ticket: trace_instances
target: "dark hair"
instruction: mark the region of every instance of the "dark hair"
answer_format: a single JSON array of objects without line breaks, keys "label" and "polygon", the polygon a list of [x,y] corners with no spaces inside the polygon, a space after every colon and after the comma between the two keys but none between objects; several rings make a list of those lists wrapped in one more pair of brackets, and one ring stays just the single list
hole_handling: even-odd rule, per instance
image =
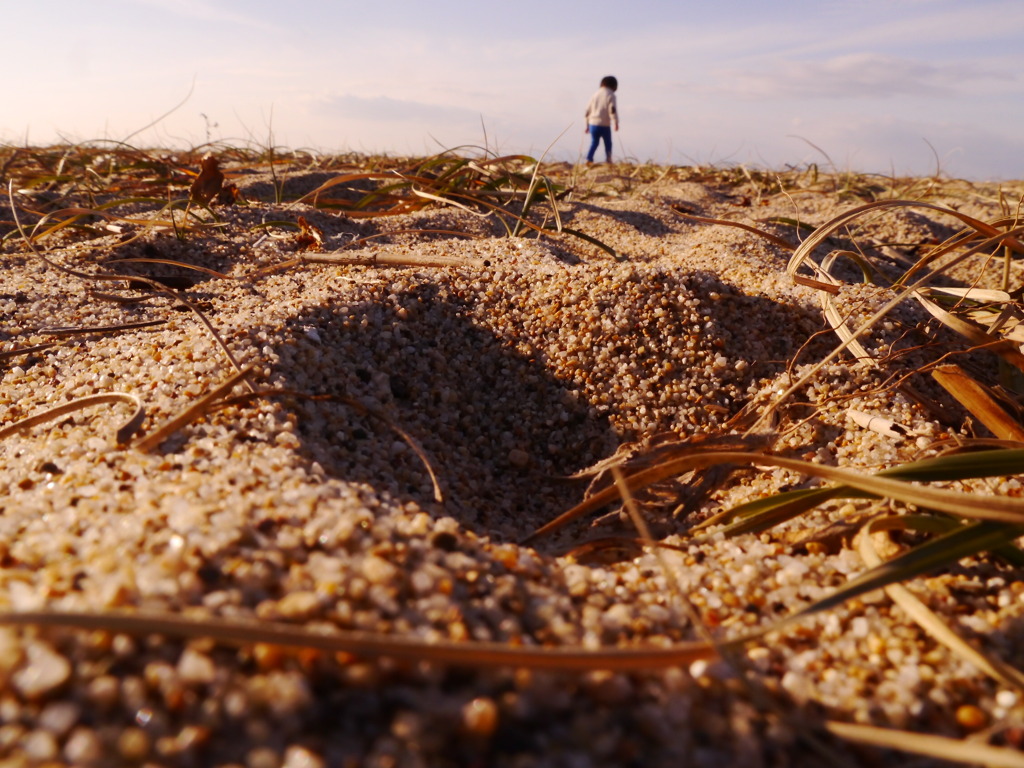
[{"label": "dark hair", "polygon": [[600,85],[608,88],[613,91],[617,91],[618,83],[616,76],[605,76],[601,81]]}]

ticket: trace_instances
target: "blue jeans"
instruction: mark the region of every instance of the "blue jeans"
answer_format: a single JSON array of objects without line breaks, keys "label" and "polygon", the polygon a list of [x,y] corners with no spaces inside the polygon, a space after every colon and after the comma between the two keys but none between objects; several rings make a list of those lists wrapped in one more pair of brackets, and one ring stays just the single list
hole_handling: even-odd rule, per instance
[{"label": "blue jeans", "polygon": [[603,140],[606,156],[606,160],[611,163],[612,141],[612,130],[611,126],[594,125],[592,124],[588,126],[591,136],[591,145],[587,157],[587,162],[592,162],[599,143]]}]

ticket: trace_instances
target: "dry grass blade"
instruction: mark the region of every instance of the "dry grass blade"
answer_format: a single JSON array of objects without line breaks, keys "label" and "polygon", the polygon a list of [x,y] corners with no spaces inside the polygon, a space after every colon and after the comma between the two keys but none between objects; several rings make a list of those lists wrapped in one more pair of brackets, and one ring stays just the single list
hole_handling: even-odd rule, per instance
[{"label": "dry grass blade", "polygon": [[479,239],[483,236],[472,233],[457,230],[422,228],[412,228],[408,229],[398,229],[381,232],[355,239],[345,244],[344,249],[351,249],[360,247],[376,239],[385,238],[401,235],[446,235],[452,237],[458,237],[470,239]]},{"label": "dry grass blade", "polygon": [[56,343],[45,343],[43,344],[33,345],[25,347],[17,347],[13,349],[0,352],[0,361],[10,358],[25,355],[44,350],[54,347]]},{"label": "dry grass blade", "polygon": [[[377,633],[311,628],[273,622],[211,617],[195,617],[149,612],[104,612],[37,611],[33,612],[0,612],[0,625],[44,626],[115,632],[137,635],[157,634],[168,637],[208,639],[231,645],[267,644],[347,653],[369,658],[387,657],[422,662],[436,662],[459,667],[515,667],[583,672],[596,670],[637,671],[689,665],[695,661],[717,657],[716,648],[703,641],[678,643],[671,646],[645,647],[619,647],[593,650],[568,647],[526,647],[494,643],[432,642]],[[740,641],[732,641],[720,647],[739,647]]]},{"label": "dry grass blade", "polygon": [[849,328],[845,319],[837,307],[833,298],[836,294],[841,283],[831,274],[831,270],[840,257],[847,257],[854,261],[861,269],[866,283],[870,280],[870,270],[860,256],[849,251],[832,251],[822,262],[818,275],[818,281],[833,285],[837,290],[824,289],[820,291],[820,298],[824,316],[831,326],[836,334],[844,343],[852,355],[857,358],[869,359],[872,357]]},{"label": "dry grass blade", "polygon": [[368,414],[382,421],[408,444],[423,464],[431,480],[435,502],[443,503],[445,499],[440,483],[426,452],[415,438],[385,415],[374,411],[353,400],[349,400],[350,404]]},{"label": "dry grass blade", "polygon": [[[170,226],[171,222],[167,220],[147,220],[127,218],[108,213],[101,208],[71,207],[52,212],[41,218],[34,227],[31,236],[32,242],[37,242],[57,233],[66,228],[75,226],[85,217],[95,216],[110,222],[120,222],[133,225]],[[44,229],[42,224],[61,216],[67,216],[56,223]]]},{"label": "dry grass blade", "polygon": [[999,439],[1024,442],[1024,428],[1002,408],[991,394],[979,383],[971,377],[961,368],[955,365],[944,365],[936,368],[931,372],[934,379],[971,412]]},{"label": "dry grass blade", "polygon": [[340,402],[354,408],[362,413],[380,421],[402,438],[416,454],[421,461],[431,479],[435,501],[442,504],[445,499],[440,483],[426,452],[416,439],[382,412],[368,407],[355,399],[339,395],[313,395],[293,390],[269,389],[257,391],[227,399],[221,405],[226,406],[260,397],[283,396],[312,401],[329,401]]},{"label": "dry grass blade", "polygon": [[991,289],[950,287],[946,286],[936,286],[927,290],[938,296],[954,297],[959,300],[965,300],[973,302],[1004,303],[1011,301],[1013,296],[1003,290]]},{"label": "dry grass blade", "polygon": [[[715,453],[716,449],[737,449],[750,448],[765,442],[762,436],[742,438],[729,436],[715,439],[664,443],[632,460],[617,455],[600,463],[584,473],[578,473],[577,478],[586,474],[600,474],[607,470],[621,467],[623,476],[622,483],[613,483],[595,492],[579,504],[534,531],[520,542],[526,544],[560,529],[571,522],[621,498],[621,488],[625,487],[632,493],[658,482],[694,469],[706,468],[713,465],[714,461],[704,461],[702,457]],[[744,456],[754,455],[745,452]]]},{"label": "dry grass blade", "polygon": [[231,276],[203,266],[191,264],[171,259],[145,258],[140,257],[136,258],[117,259],[104,262],[108,265],[115,264],[133,264],[138,263],[161,264],[199,272],[219,279],[232,280]]},{"label": "dry grass blade", "polygon": [[993,240],[993,245],[1005,245],[1020,253],[1024,253],[1024,246],[1016,239],[1024,230],[1018,229],[1003,232],[991,225],[947,207],[920,201],[906,200],[891,200],[874,202],[856,207],[837,216],[814,231],[794,252],[787,267],[787,272],[794,275],[799,267],[809,262],[811,253],[833,233],[866,213],[895,207],[924,208],[934,210],[955,217],[986,237]]},{"label": "dry grass blade", "polygon": [[1021,333],[1024,328],[1021,324],[1024,314],[1021,307],[1012,295],[1002,290],[992,290],[973,288],[952,288],[934,286],[919,292],[938,302],[948,303],[951,298],[956,299],[956,306],[952,308],[991,334],[999,334],[1020,344],[1024,341],[1024,337]]},{"label": "dry grass blade", "polygon": [[457,208],[465,212],[478,217],[485,218],[489,216],[491,212],[481,212],[474,209],[469,206],[447,197],[435,194],[412,187],[411,192],[417,196],[428,200]]},{"label": "dry grass blade", "polygon": [[913,295],[924,308],[941,322],[959,334],[972,343],[997,355],[1011,365],[1024,371],[1024,357],[1017,344],[989,333],[970,321],[947,311],[937,304],[929,299],[921,291],[914,291]]},{"label": "dry grass blade", "polygon": [[[849,328],[845,319],[837,308],[832,298],[835,294],[831,290],[825,289],[820,291],[823,314],[830,326],[843,343],[844,347],[856,358],[863,359],[871,359],[872,357],[860,342],[857,337]],[[831,282],[838,290],[839,282],[834,280],[824,269],[819,276],[819,280],[826,283]]]},{"label": "dry grass blade", "polygon": [[[8,186],[8,196],[11,210],[17,229],[35,256],[48,266],[58,271],[86,281],[123,281],[126,276],[106,274],[90,274],[68,268],[48,258],[26,234],[21,224],[14,201],[13,190],[13,179]],[[166,295],[188,307],[206,328],[236,371],[242,370],[233,354],[207,317],[190,301],[182,295],[149,278],[139,277],[133,279],[146,283],[156,292]],[[246,382],[251,390],[251,385]]]},{"label": "dry grass blade", "polygon": [[335,186],[356,181],[373,180],[392,180],[396,178],[395,173],[369,172],[367,173],[346,174],[338,176],[323,183],[313,190],[294,201],[289,207],[309,201],[311,205],[318,206],[320,194]]},{"label": "dry grass blade", "polygon": [[482,269],[486,266],[485,259],[471,259],[438,255],[428,255],[406,254],[399,255],[383,254],[375,254],[371,256],[354,256],[335,254],[304,254],[299,258],[304,262],[329,264],[343,266],[407,266],[430,267],[468,267],[476,269]]},{"label": "dry grass blade", "polygon": [[247,378],[252,371],[252,366],[248,366],[232,376],[226,381],[215,388],[184,411],[147,436],[136,441],[133,447],[141,451],[148,451],[155,448],[175,431],[198,418],[208,411],[215,402],[229,392],[234,386]]},{"label": "dry grass blade", "polygon": [[[860,337],[865,334],[896,306],[942,272],[963,261],[977,253],[1009,240],[1023,248],[1014,237],[1024,233],[1024,226],[1007,232],[999,232],[956,257],[941,268],[920,278],[878,309],[848,338],[844,340],[830,353],[814,365],[775,399],[769,407],[763,409],[756,419],[747,429],[747,435],[756,432],[764,422],[768,421],[779,406],[813,379],[818,373]],[[822,269],[809,258],[814,246],[826,237],[832,231],[848,222],[851,212],[847,212],[821,227],[796,250],[786,269],[794,277],[798,269],[806,263],[815,271],[816,278],[826,282],[832,282],[824,274]],[[887,203],[875,203],[855,209],[859,213],[881,206],[889,207],[900,202],[907,205],[907,201],[891,201]],[[966,218],[987,230],[992,230],[990,226],[966,216]],[[934,208],[938,206],[921,203],[927,207]]]},{"label": "dry grass blade", "polygon": [[824,291],[832,295],[837,295],[840,291],[839,285],[835,283],[829,283],[812,279],[801,275],[794,275],[792,279],[797,284],[817,289],[817,290]]},{"label": "dry grass blade", "polygon": [[971,765],[983,765],[989,768],[1024,768],[1024,754],[1014,749],[995,747],[981,743],[870,726],[829,721],[825,727],[835,735],[848,740],[881,748],[894,749],[946,761],[960,762]]},{"label": "dry grass blade", "polygon": [[[719,464],[742,464],[775,466],[834,481],[871,494],[965,517],[1019,524],[1024,522],[1024,499],[964,493],[916,485],[879,474],[865,475],[829,466],[763,453],[736,451],[718,451],[680,444],[678,456],[667,457],[661,463],[626,476],[625,481],[631,492],[690,470],[707,468]],[[563,526],[572,520],[594,511],[621,497],[618,488],[612,486],[599,492],[529,535],[523,542],[530,542]],[[1016,474],[1024,472],[1024,450],[1018,451],[995,451],[992,458],[1000,462],[1000,474]]]},{"label": "dry grass blade", "polygon": [[677,206],[670,205],[669,208],[680,217],[700,223],[733,227],[747,231],[757,235],[788,251],[794,251],[797,247],[784,239],[765,231],[744,223],[725,219],[703,217],[688,213],[682,210]]},{"label": "dry grass blade", "polygon": [[38,329],[37,333],[61,337],[125,331],[165,325],[167,321],[157,320],[114,325],[96,326],[90,326],[67,328],[60,327],[56,328],[44,328]]},{"label": "dry grass blade", "polygon": [[140,428],[146,413],[140,401],[135,396],[122,393],[106,393],[84,397],[65,403],[19,421],[0,429],[0,440],[4,438],[67,414],[93,406],[120,403],[127,403],[134,406],[135,410],[132,415],[116,432],[117,442],[123,444]]}]

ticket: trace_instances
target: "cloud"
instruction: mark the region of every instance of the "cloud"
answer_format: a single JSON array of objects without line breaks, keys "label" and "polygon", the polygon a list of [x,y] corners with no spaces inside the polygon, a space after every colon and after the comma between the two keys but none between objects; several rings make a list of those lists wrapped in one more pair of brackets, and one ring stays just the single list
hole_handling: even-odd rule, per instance
[{"label": "cloud", "polygon": [[[879,49],[883,46],[905,49],[922,47],[954,53],[959,49],[979,43],[986,47],[999,40],[1015,43],[1024,27],[1024,6],[1016,0],[984,1],[967,3],[942,0],[894,4],[889,0],[874,0],[861,14],[869,23],[853,23],[842,29],[837,29],[834,38],[818,42],[835,50],[835,46]],[[994,51],[981,49],[977,53],[990,54]]]},{"label": "cloud", "polygon": [[878,53],[861,52],[848,54],[818,61],[783,61],[767,68],[722,70],[715,74],[715,84],[702,87],[702,91],[744,98],[765,99],[789,98],[804,99],[882,99],[905,96],[944,97],[954,96],[972,82],[1013,81],[1014,77],[1002,72],[986,72],[973,67],[934,64]]},{"label": "cloud", "polygon": [[897,174],[926,175],[939,170],[951,176],[979,179],[1002,179],[1019,178],[1024,172],[1024,141],[1012,131],[990,130],[969,122],[954,120],[939,121],[898,115],[823,114],[793,125],[784,140],[777,137],[770,150],[770,164],[777,165],[784,157],[789,162],[821,162],[825,160],[809,142],[822,149],[839,168],[887,173],[891,170]]},{"label": "cloud", "polygon": [[272,22],[259,19],[251,15],[232,11],[205,0],[176,0],[172,3],[167,3],[162,0],[127,0],[132,4],[151,8],[164,12],[170,12],[188,18],[203,22],[224,23],[234,27],[242,26],[267,32],[279,32],[280,27]]},{"label": "cloud", "polygon": [[886,157],[897,172],[929,173],[935,165],[949,176],[979,179],[1017,179],[1024,176],[1024,141],[1012,130],[1000,130],[958,121],[933,122],[908,119],[883,118],[848,127],[838,132],[837,138],[849,147],[857,141],[874,168],[883,168]]},{"label": "cloud", "polygon": [[477,111],[460,107],[380,96],[369,98],[348,94],[317,99],[308,106],[315,113],[348,119],[372,122],[456,122],[469,120],[479,123],[480,115]]}]

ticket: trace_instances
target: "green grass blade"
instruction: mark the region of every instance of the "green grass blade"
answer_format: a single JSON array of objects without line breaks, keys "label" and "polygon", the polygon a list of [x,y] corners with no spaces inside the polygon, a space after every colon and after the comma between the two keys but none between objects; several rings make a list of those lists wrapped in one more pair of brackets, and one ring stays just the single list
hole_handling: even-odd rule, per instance
[{"label": "green grass blade", "polygon": [[[624,261],[623,257],[618,255],[615,249],[599,240],[578,230],[562,226],[561,233],[571,235],[595,246],[604,251],[618,261]],[[546,231],[557,233],[555,229],[545,228]]]},{"label": "green grass blade", "polygon": [[700,524],[696,529],[702,529],[727,522],[732,521],[723,531],[726,537],[731,537],[746,533],[759,533],[809,511],[819,505],[835,498],[859,493],[849,486],[842,485],[821,488],[793,490],[745,503],[724,511]]},{"label": "green grass blade", "polygon": [[848,600],[886,586],[902,582],[941,568],[949,567],[965,557],[1006,546],[1024,534],[1024,525],[1011,525],[988,521],[980,521],[966,524],[921,545],[856,577],[831,595],[794,614],[793,619],[830,609]]},{"label": "green grass blade", "polygon": [[[714,525],[729,524],[724,532],[726,536],[761,532],[806,512],[818,505],[835,498],[874,498],[878,495],[846,484],[790,491],[738,505],[703,522],[696,528],[701,529]],[[924,482],[952,481],[1017,474],[1024,471],[1024,450],[1018,449],[1007,450],[1000,449],[949,455],[917,461],[880,471],[877,476],[898,480]]]}]

